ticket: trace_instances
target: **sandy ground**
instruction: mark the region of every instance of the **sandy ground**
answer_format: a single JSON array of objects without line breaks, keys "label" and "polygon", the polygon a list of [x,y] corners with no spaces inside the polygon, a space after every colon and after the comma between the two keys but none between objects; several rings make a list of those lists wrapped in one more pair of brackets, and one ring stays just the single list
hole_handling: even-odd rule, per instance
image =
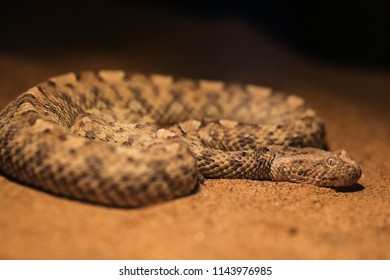
[{"label": "sandy ground", "polygon": [[334,150],[345,149],[358,161],[364,171],[358,185],[336,189],[294,184],[235,180],[207,180],[195,195],[139,209],[122,209],[102,207],[62,198],[16,183],[5,177],[0,176],[0,259],[390,259],[390,128],[389,98],[390,82],[390,71],[347,67],[308,58],[270,39],[258,28],[246,22],[232,19],[211,20],[177,16],[165,12],[155,15],[156,24],[130,45],[113,48],[97,48],[47,47],[43,50],[18,51],[4,50],[0,51],[0,109],[20,93],[41,80],[66,72],[90,69],[121,69],[168,74],[184,77],[217,79],[246,83],[262,84],[304,97],[326,121],[330,147]]}]

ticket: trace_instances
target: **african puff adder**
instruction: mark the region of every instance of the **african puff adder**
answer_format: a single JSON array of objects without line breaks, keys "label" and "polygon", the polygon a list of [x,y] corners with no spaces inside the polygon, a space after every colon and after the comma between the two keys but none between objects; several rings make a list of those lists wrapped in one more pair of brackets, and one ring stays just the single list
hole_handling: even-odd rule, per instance
[{"label": "african puff adder", "polygon": [[267,88],[251,85],[226,84],[216,81],[180,79],[176,80],[169,76],[132,74],[121,71],[100,71],[96,72],[82,72],[79,76],[72,73],[52,78],[31,88],[13,101],[0,114],[0,168],[6,174],[20,181],[53,193],[77,199],[113,206],[135,207],[182,196],[191,192],[197,184],[198,178],[238,178],[260,180],[286,181],[324,186],[347,186],[356,183],[361,175],[361,169],[345,151],[332,152],[321,150],[326,146],[324,124],[313,110],[307,107],[301,98],[272,92]]}]

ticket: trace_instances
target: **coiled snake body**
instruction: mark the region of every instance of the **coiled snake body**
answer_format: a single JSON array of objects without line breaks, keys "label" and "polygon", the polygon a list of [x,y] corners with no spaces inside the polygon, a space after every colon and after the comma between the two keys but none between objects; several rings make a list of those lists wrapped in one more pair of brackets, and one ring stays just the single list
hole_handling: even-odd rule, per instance
[{"label": "coiled snake body", "polygon": [[96,72],[82,72],[79,76],[72,73],[52,78],[31,88],[8,105],[0,114],[0,167],[3,172],[20,181],[53,193],[77,199],[113,206],[135,207],[186,195],[192,191],[196,185],[200,174],[206,178],[237,178],[307,183],[323,186],[347,186],[356,183],[361,175],[360,168],[345,151],[331,152],[322,150],[326,144],[324,126],[320,118],[300,98],[271,92],[268,88],[250,85],[226,84],[214,81],[180,79],[174,80],[171,76],[133,74],[120,71],[101,71]]}]

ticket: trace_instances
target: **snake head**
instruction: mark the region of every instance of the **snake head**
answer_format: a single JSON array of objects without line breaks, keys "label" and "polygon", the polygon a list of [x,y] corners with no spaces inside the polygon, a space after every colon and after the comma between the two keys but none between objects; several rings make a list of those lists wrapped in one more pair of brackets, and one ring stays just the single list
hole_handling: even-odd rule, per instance
[{"label": "snake head", "polygon": [[284,148],[276,153],[275,157],[271,165],[271,176],[273,181],[287,181],[299,183],[307,183],[319,186],[350,186],[356,183],[361,176],[362,172],[359,166],[346,151],[342,150],[341,151],[331,152],[313,148],[305,148],[301,149],[291,148]]}]

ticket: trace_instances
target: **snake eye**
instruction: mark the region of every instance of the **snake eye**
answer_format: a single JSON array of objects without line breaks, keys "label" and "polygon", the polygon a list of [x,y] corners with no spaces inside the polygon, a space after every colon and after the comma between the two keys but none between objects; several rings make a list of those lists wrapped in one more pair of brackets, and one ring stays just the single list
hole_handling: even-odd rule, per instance
[{"label": "snake eye", "polygon": [[329,157],[326,159],[326,163],[330,166],[334,166],[336,163],[336,159],[333,157]]}]

